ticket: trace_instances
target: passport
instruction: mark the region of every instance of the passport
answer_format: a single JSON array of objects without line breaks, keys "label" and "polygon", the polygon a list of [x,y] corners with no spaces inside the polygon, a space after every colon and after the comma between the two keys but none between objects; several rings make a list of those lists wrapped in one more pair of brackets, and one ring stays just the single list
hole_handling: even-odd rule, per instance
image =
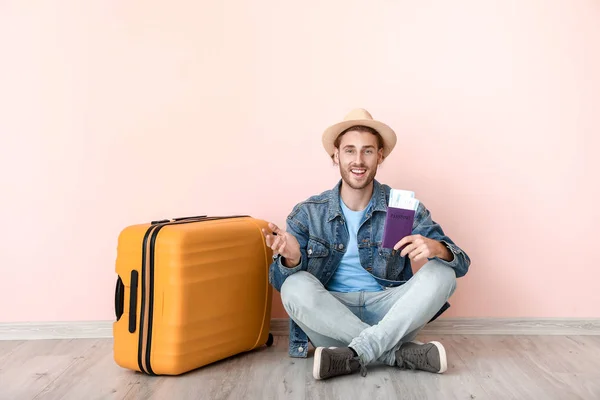
[{"label": "passport", "polygon": [[412,228],[414,223],[415,213],[418,208],[419,200],[414,198],[414,193],[409,191],[391,189],[390,198],[385,219],[382,244],[383,248],[391,249],[404,237],[412,234]]}]

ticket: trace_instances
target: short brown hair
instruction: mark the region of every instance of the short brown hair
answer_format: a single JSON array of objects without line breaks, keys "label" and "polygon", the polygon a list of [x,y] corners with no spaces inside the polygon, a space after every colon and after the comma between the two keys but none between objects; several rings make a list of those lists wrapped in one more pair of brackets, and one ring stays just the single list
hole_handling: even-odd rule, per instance
[{"label": "short brown hair", "polygon": [[[377,130],[367,126],[360,125],[356,125],[346,129],[337,136],[334,142],[334,147],[338,149],[340,145],[343,135],[350,131],[368,132],[376,136],[378,145],[377,150],[384,148],[384,142],[382,137]],[[332,159],[334,159],[334,155],[331,155]]]}]

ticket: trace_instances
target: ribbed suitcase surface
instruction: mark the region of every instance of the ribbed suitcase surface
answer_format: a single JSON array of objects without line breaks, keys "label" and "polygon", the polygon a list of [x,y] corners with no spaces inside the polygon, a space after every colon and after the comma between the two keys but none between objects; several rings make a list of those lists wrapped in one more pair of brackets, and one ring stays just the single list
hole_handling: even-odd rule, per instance
[{"label": "ribbed suitcase surface", "polygon": [[123,230],[119,236],[116,261],[117,283],[115,294],[115,309],[117,320],[113,325],[115,362],[122,367],[154,375],[177,375],[272,342],[272,337],[269,333],[272,289],[268,282],[268,267],[273,252],[266,245],[261,229],[267,227],[267,222],[246,216],[225,217],[197,217],[129,226]]}]

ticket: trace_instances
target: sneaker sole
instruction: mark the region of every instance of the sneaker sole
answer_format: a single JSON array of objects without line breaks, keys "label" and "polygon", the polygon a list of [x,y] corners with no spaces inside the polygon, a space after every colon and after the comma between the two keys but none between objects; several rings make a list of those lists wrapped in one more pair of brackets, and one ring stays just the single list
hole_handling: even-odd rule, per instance
[{"label": "sneaker sole", "polygon": [[441,343],[436,341],[429,342],[429,343],[433,344],[437,347],[440,357],[440,369],[437,373],[442,374],[440,373],[444,373],[447,369],[447,357],[446,352],[444,347]]},{"label": "sneaker sole", "polygon": [[321,347],[317,347],[314,354],[313,375],[314,379],[318,380],[322,380],[321,379],[319,372],[321,360],[321,356],[322,350],[325,348]]}]

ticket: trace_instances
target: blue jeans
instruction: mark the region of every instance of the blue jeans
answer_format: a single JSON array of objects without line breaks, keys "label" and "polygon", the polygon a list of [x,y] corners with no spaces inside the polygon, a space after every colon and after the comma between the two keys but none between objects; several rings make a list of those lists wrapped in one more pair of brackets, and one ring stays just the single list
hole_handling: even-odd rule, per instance
[{"label": "blue jeans", "polygon": [[339,347],[350,346],[356,351],[364,365],[377,362],[395,366],[395,353],[403,343],[412,341],[420,330],[430,321],[456,290],[456,275],[453,269],[436,260],[430,260],[416,274],[403,285],[376,292],[359,292],[349,293],[329,292],[311,273],[300,271],[288,277],[281,288],[282,303],[289,316],[301,327],[315,347]]}]

